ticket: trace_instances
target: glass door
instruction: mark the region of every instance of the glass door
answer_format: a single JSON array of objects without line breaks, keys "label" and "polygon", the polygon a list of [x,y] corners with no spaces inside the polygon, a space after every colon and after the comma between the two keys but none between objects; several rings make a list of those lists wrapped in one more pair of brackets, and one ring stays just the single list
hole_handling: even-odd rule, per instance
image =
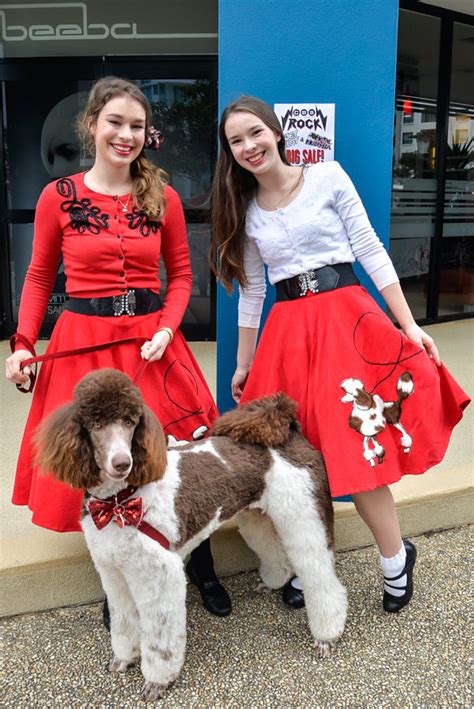
[{"label": "glass door", "polygon": [[468,16],[433,7],[421,10],[409,0],[401,0],[399,27],[392,188],[390,252],[400,278],[402,288],[416,319],[422,323],[469,316],[474,310],[474,21]]},{"label": "glass door", "polygon": [[438,89],[437,70],[439,59],[441,22],[439,18],[401,10],[399,21],[398,52],[394,141],[391,216],[390,254],[400,279],[405,296],[416,319],[426,319],[429,288],[430,263],[435,233],[437,182],[436,147],[438,136],[437,107],[438,103]]},{"label": "glass door", "polygon": [[455,22],[453,29],[453,44],[447,144],[443,231],[441,243],[439,309],[439,316],[470,313],[474,313],[474,27]]}]

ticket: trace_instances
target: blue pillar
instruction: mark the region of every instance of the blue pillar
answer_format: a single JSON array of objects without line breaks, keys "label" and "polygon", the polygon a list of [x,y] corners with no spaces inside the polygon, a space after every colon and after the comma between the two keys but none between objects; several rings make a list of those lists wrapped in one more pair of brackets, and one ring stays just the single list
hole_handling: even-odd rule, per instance
[{"label": "blue pillar", "polygon": [[[254,95],[270,103],[311,102],[336,103],[335,155],[356,185],[375,229],[387,247],[389,238],[398,10],[398,0],[375,1],[370,0],[258,0],[219,0],[219,114],[227,103],[243,93]],[[234,370],[237,341],[237,296],[230,297],[219,286],[217,313],[217,393],[219,410],[223,412],[234,405],[230,393],[230,380]]]}]

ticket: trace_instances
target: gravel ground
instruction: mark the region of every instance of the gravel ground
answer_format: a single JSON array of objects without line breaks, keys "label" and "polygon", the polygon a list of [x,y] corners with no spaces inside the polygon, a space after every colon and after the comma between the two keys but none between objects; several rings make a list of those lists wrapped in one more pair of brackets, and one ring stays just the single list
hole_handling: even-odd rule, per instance
[{"label": "gravel ground", "polygon": [[[258,581],[255,572],[226,578],[226,585],[232,595],[235,610],[229,618],[218,619],[203,611],[197,591],[190,586],[188,598],[188,635],[187,658],[181,675],[161,703],[161,707],[212,708],[378,707],[400,708],[472,707],[469,677],[469,584],[472,531],[466,527],[416,538],[419,557],[415,573],[415,596],[410,606],[398,615],[386,615],[381,608],[381,579],[374,548],[337,554],[338,573],[349,590],[349,614],[345,633],[332,657],[322,660],[315,657],[304,611],[293,611],[283,606],[279,593],[264,596],[253,593]],[[101,624],[101,605],[94,604],[14,617],[2,621],[4,656],[1,707],[93,707],[124,708],[146,706],[139,698],[143,681],[138,667],[124,675],[110,674],[105,670],[111,654],[109,637]]]}]

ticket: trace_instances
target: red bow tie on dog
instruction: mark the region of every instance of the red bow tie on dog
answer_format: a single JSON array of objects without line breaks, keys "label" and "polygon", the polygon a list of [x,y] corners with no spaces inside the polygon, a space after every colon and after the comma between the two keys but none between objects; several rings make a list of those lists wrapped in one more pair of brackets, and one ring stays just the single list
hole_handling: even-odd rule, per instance
[{"label": "red bow tie on dog", "polygon": [[87,501],[86,506],[96,527],[101,530],[113,520],[120,528],[127,526],[133,526],[162,545],[165,549],[169,549],[169,542],[161,533],[146,522],[143,521],[144,512],[143,501],[142,497],[132,497],[138,488],[130,486],[115,495],[104,499],[96,498]]},{"label": "red bow tie on dog", "polygon": [[101,530],[112,520],[122,529],[125,525],[138,527],[143,517],[143,499],[139,497],[131,498],[137,488],[128,488],[120,492],[115,496],[104,499],[95,498],[88,501],[87,508],[97,528]]}]

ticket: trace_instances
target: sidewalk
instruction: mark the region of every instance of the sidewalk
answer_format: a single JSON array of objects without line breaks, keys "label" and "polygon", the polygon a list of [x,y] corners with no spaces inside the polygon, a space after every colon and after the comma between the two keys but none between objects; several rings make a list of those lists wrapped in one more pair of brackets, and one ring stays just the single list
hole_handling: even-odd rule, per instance
[{"label": "sidewalk", "polygon": [[[188,598],[188,643],[185,667],[175,684],[169,689],[162,706],[207,709],[352,707],[397,709],[401,707],[472,707],[468,669],[470,637],[467,625],[472,539],[472,529],[465,527],[416,538],[418,561],[415,573],[415,596],[410,606],[397,615],[386,615],[381,608],[381,577],[374,547],[337,554],[338,573],[349,590],[349,612],[346,630],[332,657],[320,661],[313,651],[304,611],[293,611],[283,606],[278,591],[267,597],[253,593],[258,578],[255,572],[237,575],[225,581],[234,601],[234,613],[227,619],[217,619],[203,610],[196,590],[190,586]],[[138,699],[143,680],[137,667],[125,675],[110,675],[105,668],[111,655],[110,638],[101,625],[101,604],[94,604],[14,617],[2,621],[5,642],[4,667],[6,686],[2,707],[67,707],[104,707],[124,709],[146,705]]]}]

